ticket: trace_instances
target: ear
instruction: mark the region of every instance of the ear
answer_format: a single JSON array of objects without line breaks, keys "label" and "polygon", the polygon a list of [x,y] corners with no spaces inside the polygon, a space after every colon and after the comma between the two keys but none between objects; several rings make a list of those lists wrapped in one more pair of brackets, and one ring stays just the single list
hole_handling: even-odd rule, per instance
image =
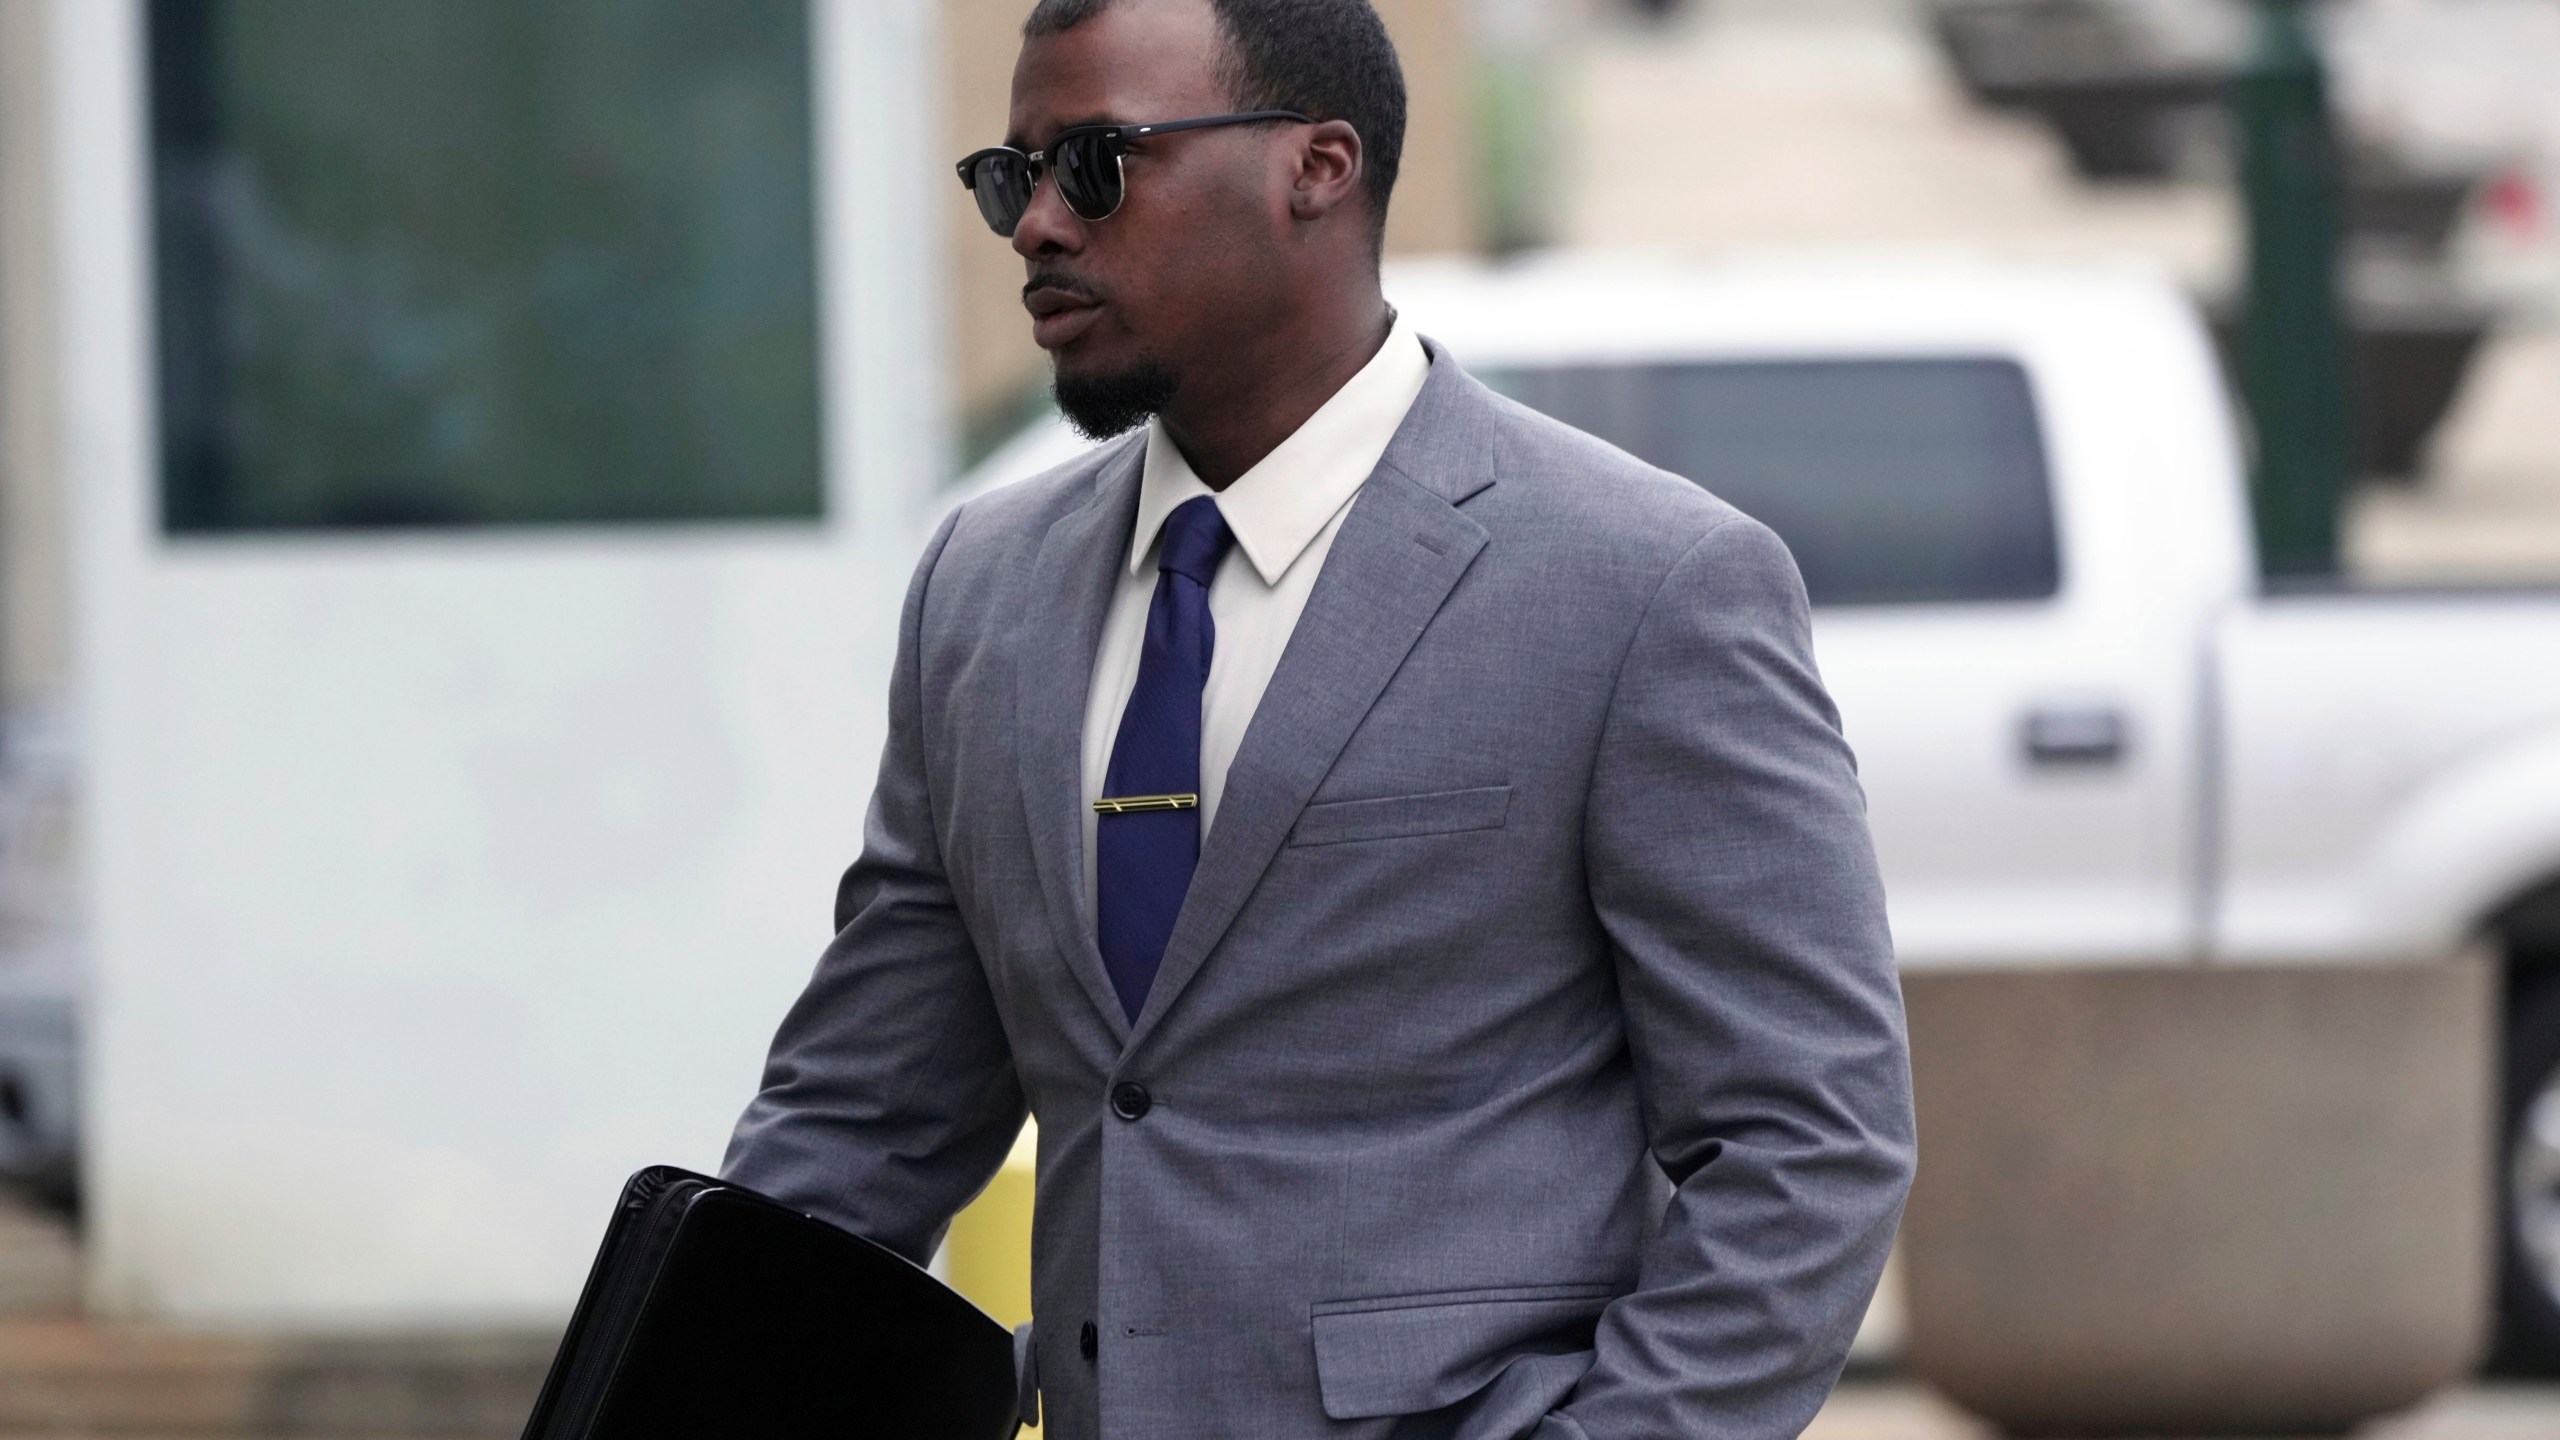
[{"label": "ear", "polygon": [[1348,202],[1359,193],[1364,156],[1359,134],[1348,122],[1328,119],[1305,128],[1297,156],[1297,167],[1292,179],[1290,198],[1292,218],[1302,221],[1318,220]]}]

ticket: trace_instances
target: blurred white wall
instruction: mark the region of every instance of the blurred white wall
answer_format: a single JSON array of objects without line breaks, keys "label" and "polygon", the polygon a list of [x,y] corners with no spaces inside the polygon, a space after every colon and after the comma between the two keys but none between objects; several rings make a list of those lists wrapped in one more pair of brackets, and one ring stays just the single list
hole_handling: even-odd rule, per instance
[{"label": "blurred white wall", "polygon": [[49,133],[45,0],[0,0],[0,710],[55,701],[64,678],[66,646],[64,544],[54,439],[57,404],[53,378],[51,179],[45,160]]},{"label": "blurred white wall", "polygon": [[835,873],[854,851],[883,717],[881,692],[923,496],[943,466],[929,181],[943,179],[927,88],[930,10],[924,0],[820,0],[817,27],[827,518],[820,523],[165,540],[156,529],[139,5],[133,0],[53,0],[50,15],[58,210],[63,461],[74,501],[75,652],[86,772],[86,899],[93,941],[84,1041],[90,1298],[111,1313],[301,1325],[540,1323],[566,1314],[623,1175],[647,1162],[716,1166],[729,1122],[754,1088],[764,1042],[827,936]]}]

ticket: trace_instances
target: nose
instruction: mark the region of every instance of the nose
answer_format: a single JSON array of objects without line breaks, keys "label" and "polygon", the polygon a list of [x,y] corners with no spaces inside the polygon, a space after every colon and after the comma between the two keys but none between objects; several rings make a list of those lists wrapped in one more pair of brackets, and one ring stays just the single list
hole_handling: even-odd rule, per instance
[{"label": "nose", "polygon": [[1084,245],[1086,222],[1074,214],[1060,196],[1053,171],[1042,175],[1010,241],[1013,249],[1026,260],[1055,255],[1079,253]]}]

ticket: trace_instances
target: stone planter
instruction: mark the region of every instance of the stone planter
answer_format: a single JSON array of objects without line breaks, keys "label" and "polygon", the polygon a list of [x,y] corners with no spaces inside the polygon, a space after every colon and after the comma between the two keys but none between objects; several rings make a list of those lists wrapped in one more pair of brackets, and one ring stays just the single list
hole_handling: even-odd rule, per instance
[{"label": "stone planter", "polygon": [[1923,973],[1907,976],[1922,1161],[1901,1237],[1910,1305],[1908,1364],[1917,1375],[2013,1435],[2327,1433],[2411,1403],[2468,1370],[2481,1346],[2489,1307],[2492,967],[2477,959],[2428,965]]}]

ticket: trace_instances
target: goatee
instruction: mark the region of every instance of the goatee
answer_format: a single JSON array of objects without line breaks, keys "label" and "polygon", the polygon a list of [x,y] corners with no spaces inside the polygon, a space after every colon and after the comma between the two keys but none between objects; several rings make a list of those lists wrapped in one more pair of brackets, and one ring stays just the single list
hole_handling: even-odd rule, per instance
[{"label": "goatee", "polygon": [[1118,370],[1096,374],[1070,375],[1059,371],[1053,375],[1053,393],[1058,409],[1081,435],[1097,442],[1121,434],[1164,410],[1173,397],[1178,383],[1170,368],[1158,361],[1144,360]]}]

